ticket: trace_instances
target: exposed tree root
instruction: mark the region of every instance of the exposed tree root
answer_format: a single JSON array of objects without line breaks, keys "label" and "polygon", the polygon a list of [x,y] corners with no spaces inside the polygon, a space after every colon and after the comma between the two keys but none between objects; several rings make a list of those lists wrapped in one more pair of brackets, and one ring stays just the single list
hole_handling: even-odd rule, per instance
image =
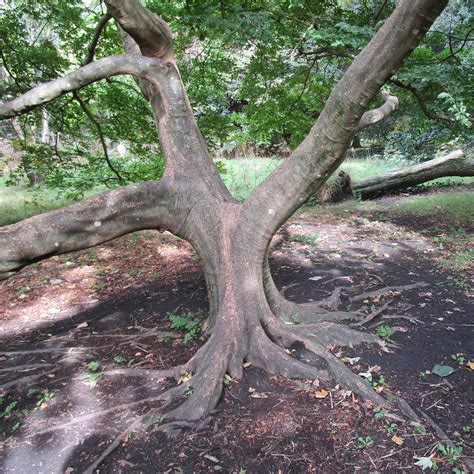
[{"label": "exposed tree root", "polygon": [[100,347],[95,346],[93,347],[84,347],[65,347],[47,348],[33,349],[29,350],[11,351],[0,351],[0,355],[10,356],[29,355],[33,354],[54,353],[62,353],[66,352],[68,353],[81,352],[92,351],[96,349],[103,349],[104,346]]},{"label": "exposed tree root", "polygon": [[344,346],[353,346],[365,343],[375,343],[382,347],[386,347],[386,343],[380,338],[374,334],[361,332],[350,328],[350,327],[342,324],[323,322],[324,323],[295,325],[291,327],[291,331],[298,335],[302,335],[312,339],[325,346],[331,345]]},{"label": "exposed tree root", "polygon": [[[60,430],[66,429],[79,423],[81,423],[98,418],[104,415],[118,411],[123,411],[127,409],[147,403],[164,402],[160,409],[166,408],[176,397],[183,395],[187,387],[187,384],[182,384],[165,391],[161,394],[156,396],[143,399],[128,403],[118,405],[108,409],[98,411],[85,415],[74,417],[70,421],[62,423],[36,431],[28,435],[27,438],[31,438],[40,435]],[[148,414],[143,416],[150,416]]]},{"label": "exposed tree root", "polygon": [[103,372],[105,376],[114,376],[137,377],[160,378],[166,379],[165,378],[175,377],[178,372],[178,368],[174,369],[155,370],[151,369],[146,369],[131,368],[127,369],[116,369]]},{"label": "exposed tree root", "polygon": [[358,318],[357,313],[341,311],[328,311],[320,307],[319,304],[313,303],[295,303],[284,299],[272,307],[273,312],[278,315],[278,317],[281,321],[285,321],[293,323],[315,323],[336,321],[353,320]]},{"label": "exposed tree root", "polygon": [[418,282],[418,283],[400,286],[388,286],[372,291],[359,294],[353,297],[349,298],[351,302],[358,302],[387,293],[392,292],[399,292],[429,286],[427,282]]},{"label": "exposed tree root", "polygon": [[48,367],[52,366],[54,364],[46,363],[39,363],[35,364],[31,364],[21,365],[0,369],[0,372],[5,372],[16,371],[14,372],[29,371],[36,370],[37,368]]},{"label": "exposed tree root", "polygon": [[27,386],[31,383],[38,379],[43,377],[55,371],[55,369],[37,374],[25,376],[11,381],[4,384],[0,386],[0,390],[5,390],[10,389],[14,387],[22,388]]},{"label": "exposed tree root", "polygon": [[279,344],[285,347],[298,343],[303,344],[307,350],[326,362],[330,372],[334,379],[343,386],[351,390],[365,399],[373,402],[378,405],[383,405],[387,403],[385,399],[378,394],[363,380],[349,369],[337,358],[328,351],[316,340],[318,336],[305,336],[301,330],[294,331],[295,328],[300,328],[300,326],[296,326],[289,328],[283,326],[277,322],[273,323],[269,319],[269,324],[267,331],[271,333]]}]

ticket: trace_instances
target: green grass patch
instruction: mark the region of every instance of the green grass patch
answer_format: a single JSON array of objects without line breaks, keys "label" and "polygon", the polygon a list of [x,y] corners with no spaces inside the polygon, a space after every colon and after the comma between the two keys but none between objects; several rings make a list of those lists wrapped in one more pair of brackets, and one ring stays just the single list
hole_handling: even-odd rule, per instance
[{"label": "green grass patch", "polygon": [[339,168],[350,175],[352,180],[355,181],[362,180],[404,167],[409,166],[409,164],[402,164],[398,161],[374,157],[373,158],[353,159],[346,159]]},{"label": "green grass patch", "polygon": [[457,221],[472,220],[474,213],[474,194],[469,192],[455,194],[445,193],[416,196],[412,196],[394,204],[392,209],[397,212],[402,212],[422,216],[441,216],[445,220],[455,220]]}]

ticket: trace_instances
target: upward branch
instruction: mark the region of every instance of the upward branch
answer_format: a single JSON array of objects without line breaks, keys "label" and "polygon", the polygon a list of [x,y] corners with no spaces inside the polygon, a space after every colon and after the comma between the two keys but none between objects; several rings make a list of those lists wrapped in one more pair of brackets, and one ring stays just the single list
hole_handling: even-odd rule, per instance
[{"label": "upward branch", "polygon": [[447,4],[449,0],[401,0],[390,17],[349,67],[331,94],[324,109],[306,138],[286,161],[254,190],[245,204],[245,211],[250,223],[256,208],[268,207],[263,221],[259,214],[259,225],[262,230],[261,238],[265,240],[265,234],[274,232],[286,219],[292,213],[321,186],[344,159],[346,151],[359,127],[364,112],[381,87],[396,71],[401,65],[404,59],[413,51],[436,18]]},{"label": "upward branch", "polygon": [[166,59],[170,59],[171,55],[172,37],[171,31],[166,22],[157,15],[145,8],[139,0],[104,0],[107,6],[110,14],[115,18],[122,28],[125,31],[131,36],[138,45],[143,56],[156,57]]}]

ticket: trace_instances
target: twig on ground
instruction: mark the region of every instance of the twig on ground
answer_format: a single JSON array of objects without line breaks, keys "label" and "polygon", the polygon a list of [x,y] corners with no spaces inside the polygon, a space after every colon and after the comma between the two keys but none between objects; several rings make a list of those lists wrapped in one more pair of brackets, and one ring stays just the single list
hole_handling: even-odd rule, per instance
[{"label": "twig on ground", "polygon": [[384,315],[383,314],[382,319],[402,319],[407,320],[410,322],[415,322],[421,324],[426,324],[425,322],[413,317],[404,315]]},{"label": "twig on ground", "polygon": [[385,284],[384,280],[382,278],[375,274],[371,273],[369,273],[368,276],[370,276],[374,278],[382,284]]},{"label": "twig on ground", "polygon": [[111,444],[107,447],[95,462],[90,465],[84,472],[84,474],[93,474],[95,469],[103,462],[106,457],[114,451],[128,434],[141,425],[142,421],[142,416],[136,420],[125,430],[115,437]]},{"label": "twig on ground", "polygon": [[338,276],[340,277],[336,277],[321,283],[321,285],[326,285],[332,282],[343,279],[347,279],[347,280],[351,281],[352,277],[348,276]]}]

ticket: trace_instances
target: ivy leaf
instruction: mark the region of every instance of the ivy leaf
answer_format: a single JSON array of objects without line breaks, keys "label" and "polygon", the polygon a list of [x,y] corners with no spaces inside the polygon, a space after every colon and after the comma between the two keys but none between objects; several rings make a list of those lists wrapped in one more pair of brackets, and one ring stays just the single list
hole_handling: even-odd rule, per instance
[{"label": "ivy leaf", "polygon": [[440,377],[446,377],[453,373],[454,369],[450,366],[437,364],[433,368],[431,372],[436,375]]}]

